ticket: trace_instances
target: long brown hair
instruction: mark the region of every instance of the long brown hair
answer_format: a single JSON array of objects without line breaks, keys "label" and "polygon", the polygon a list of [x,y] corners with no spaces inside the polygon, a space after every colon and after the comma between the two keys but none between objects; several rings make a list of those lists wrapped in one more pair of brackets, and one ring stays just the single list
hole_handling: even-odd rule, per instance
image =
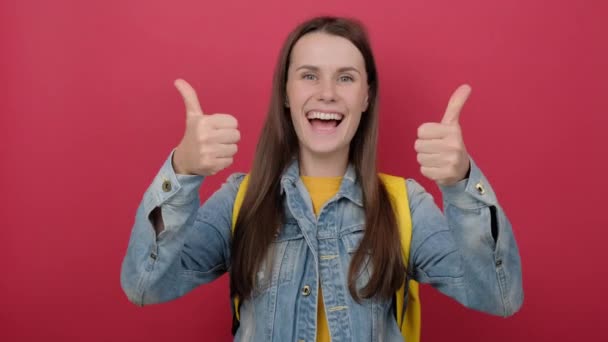
[{"label": "long brown hair", "polygon": [[[289,112],[285,105],[287,75],[292,48],[301,37],[312,32],[321,32],[346,38],[358,48],[364,58],[369,89],[369,106],[362,116],[359,126],[350,144],[349,162],[353,163],[362,192],[365,211],[365,233],[358,248],[352,257],[348,278],[349,291],[356,301],[378,295],[389,299],[404,281],[405,273],[396,219],[385,188],[377,176],[376,153],[378,130],[378,82],[375,62],[365,29],[357,20],[333,17],[317,17],[300,24],[288,37],[282,48],[274,75],[270,107],[257,146],[248,188],[255,191],[247,191],[238,216],[232,243],[230,285],[232,294],[244,298],[250,296],[255,284],[254,277],[263,261],[274,239],[275,229],[283,224],[283,204],[280,192],[280,177],[292,159],[298,155],[299,147],[298,141]],[[368,262],[373,265],[373,271],[369,281],[363,289],[357,291],[356,282],[359,272]]]}]

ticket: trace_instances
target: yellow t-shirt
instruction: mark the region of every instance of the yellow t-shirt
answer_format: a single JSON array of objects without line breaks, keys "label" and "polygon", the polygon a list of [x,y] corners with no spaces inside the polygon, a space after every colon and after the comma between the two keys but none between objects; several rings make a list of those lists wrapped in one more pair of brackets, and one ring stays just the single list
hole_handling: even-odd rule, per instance
[{"label": "yellow t-shirt", "polygon": [[[343,177],[320,177],[300,176],[311,197],[312,202],[315,215],[318,215],[321,208],[324,204],[338,192]],[[321,284],[320,283],[319,288],[317,319],[318,324],[317,329],[317,342],[330,342],[330,334],[324,306]]]}]

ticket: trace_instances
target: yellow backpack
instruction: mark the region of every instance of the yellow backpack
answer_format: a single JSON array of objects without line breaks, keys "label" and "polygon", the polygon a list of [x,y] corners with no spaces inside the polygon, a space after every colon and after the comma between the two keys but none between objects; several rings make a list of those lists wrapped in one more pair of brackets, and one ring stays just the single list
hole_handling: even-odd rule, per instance
[{"label": "yellow backpack", "polygon": [[[403,260],[405,265],[408,265],[412,231],[412,225],[406,188],[406,184],[405,179],[381,173],[379,175],[385,186],[388,192],[391,203],[396,214],[400,233]],[[421,322],[421,309],[419,293],[419,284],[413,280],[409,280],[408,287],[409,287],[407,307],[404,314],[405,284],[402,285],[395,295],[396,313],[396,320],[402,334],[407,342],[419,342],[420,338]],[[232,230],[234,230],[239,211],[243,201],[250,176],[246,175],[241,184],[237,193],[233,209],[232,222]],[[234,311],[233,324],[233,334],[238,326],[239,314],[239,297],[233,298]]]}]

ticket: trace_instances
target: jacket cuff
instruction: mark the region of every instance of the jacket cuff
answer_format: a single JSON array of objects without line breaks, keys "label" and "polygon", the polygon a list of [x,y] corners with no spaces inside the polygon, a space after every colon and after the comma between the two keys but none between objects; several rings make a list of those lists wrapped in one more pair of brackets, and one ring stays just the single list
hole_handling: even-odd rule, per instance
[{"label": "jacket cuff", "polygon": [[174,148],[162,166],[152,182],[145,195],[147,205],[151,206],[150,210],[161,205],[166,204],[180,205],[192,202],[198,198],[199,190],[204,178],[203,176],[195,175],[184,175],[176,174],[172,164],[173,155],[175,151]]},{"label": "jacket cuff", "polygon": [[449,186],[445,186],[439,185],[444,201],[450,204],[463,209],[473,209],[477,208],[497,205],[497,200],[496,195],[490,184],[482,172],[471,157],[470,160],[470,170],[469,177]]}]

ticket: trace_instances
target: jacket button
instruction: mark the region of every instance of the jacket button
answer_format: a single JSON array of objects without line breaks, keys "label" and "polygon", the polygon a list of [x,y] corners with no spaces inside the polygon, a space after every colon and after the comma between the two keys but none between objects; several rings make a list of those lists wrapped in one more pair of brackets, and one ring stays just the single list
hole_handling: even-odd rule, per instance
[{"label": "jacket button", "polygon": [[479,194],[483,195],[485,193],[485,189],[482,183],[480,182],[476,184],[475,187]]},{"label": "jacket button", "polygon": [[310,286],[309,285],[305,285],[302,289],[302,295],[305,296],[309,296],[311,292]]},{"label": "jacket button", "polygon": [[172,187],[172,185],[170,181],[168,180],[164,180],[162,184],[162,189],[164,192],[168,192],[171,191]]}]

